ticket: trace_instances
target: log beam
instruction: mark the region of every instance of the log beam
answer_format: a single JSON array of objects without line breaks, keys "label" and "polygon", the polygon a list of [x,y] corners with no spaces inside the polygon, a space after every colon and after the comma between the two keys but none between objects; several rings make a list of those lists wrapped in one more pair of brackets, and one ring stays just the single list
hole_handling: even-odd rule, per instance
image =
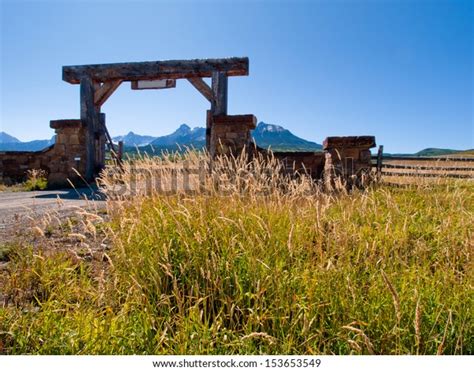
[{"label": "log beam", "polygon": [[213,92],[211,88],[202,78],[188,78],[188,81],[205,97],[208,101],[212,103],[213,97]]},{"label": "log beam", "polygon": [[147,62],[104,64],[73,66],[63,66],[63,80],[73,84],[78,84],[83,77],[88,77],[95,81],[102,82],[119,79],[127,81],[163,79],[176,79],[201,77],[212,77],[213,72],[220,72],[228,76],[246,76],[249,72],[249,61],[247,57],[240,58],[234,57],[233,58],[213,59],[175,60]]}]

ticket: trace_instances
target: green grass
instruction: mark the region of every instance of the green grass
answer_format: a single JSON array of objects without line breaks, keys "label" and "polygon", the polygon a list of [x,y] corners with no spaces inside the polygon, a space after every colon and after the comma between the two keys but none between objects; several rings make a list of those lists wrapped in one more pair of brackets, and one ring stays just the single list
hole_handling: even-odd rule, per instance
[{"label": "green grass", "polygon": [[0,285],[8,304],[0,308],[0,352],[11,354],[327,354],[474,354],[472,243],[474,192],[471,183],[450,183],[446,185],[400,188],[378,187],[364,192],[297,199],[271,196],[156,196],[137,199],[112,213],[112,219],[105,227],[112,246],[103,261],[76,260],[64,251],[22,247],[11,254],[8,268]]},{"label": "green grass", "polygon": [[0,192],[21,192],[28,191],[45,190],[48,186],[47,178],[47,174],[44,170],[36,169],[27,170],[26,175],[26,180],[20,183],[6,184],[0,183]]}]

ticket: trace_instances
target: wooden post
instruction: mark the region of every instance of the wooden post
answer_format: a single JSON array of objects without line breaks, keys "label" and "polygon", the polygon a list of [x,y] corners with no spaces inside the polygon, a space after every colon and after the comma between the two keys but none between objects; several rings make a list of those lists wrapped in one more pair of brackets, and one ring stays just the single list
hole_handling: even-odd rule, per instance
[{"label": "wooden post", "polygon": [[228,86],[228,79],[226,73],[216,71],[212,73],[212,82],[213,100],[211,106],[211,110],[213,115],[227,115],[227,108]]},{"label": "wooden post", "polygon": [[209,150],[211,157],[215,156],[216,151],[216,147],[219,145],[218,140],[212,133],[213,131],[213,117],[219,115],[227,115],[227,108],[228,86],[228,79],[226,73],[216,71],[212,73],[212,86],[213,98],[211,104],[211,114],[209,132],[210,141]]},{"label": "wooden post", "polygon": [[212,116],[212,114],[211,110],[207,110],[206,113],[206,149],[208,152],[210,151],[211,137]]},{"label": "wooden post", "polygon": [[383,152],[383,145],[380,145],[378,149],[377,160],[377,174],[376,172],[377,177],[377,181],[379,181],[381,180],[382,170]]},{"label": "wooden post", "polygon": [[92,181],[96,172],[96,138],[95,134],[100,126],[100,113],[94,104],[94,83],[90,77],[82,77],[80,83],[80,101],[81,115],[80,113],[81,121],[86,125],[86,162],[85,179],[88,181]]},{"label": "wooden post", "polygon": [[117,159],[120,164],[122,163],[123,153],[123,141],[119,141],[118,144],[118,148]]}]

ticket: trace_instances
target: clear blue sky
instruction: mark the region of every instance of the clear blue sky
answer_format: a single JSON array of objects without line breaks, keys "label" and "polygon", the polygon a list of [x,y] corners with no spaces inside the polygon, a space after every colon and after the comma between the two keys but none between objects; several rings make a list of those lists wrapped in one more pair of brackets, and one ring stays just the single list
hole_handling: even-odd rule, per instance
[{"label": "clear blue sky", "polygon": [[[442,1],[206,1],[1,1],[1,130],[24,140],[47,138],[54,135],[48,120],[64,118],[79,118],[79,87],[61,81],[62,65],[237,56],[248,56],[250,60],[250,76],[229,78],[229,114],[253,113],[262,121],[285,126],[297,135],[320,143],[328,135],[375,135],[388,152],[412,152],[428,147],[465,149],[474,147],[473,68],[473,1]],[[186,81],[179,79],[175,90],[132,91],[128,82],[122,85],[103,107],[111,134],[124,134],[131,130],[140,134],[161,135],[170,133],[183,122],[193,126],[204,126],[207,101]]]}]

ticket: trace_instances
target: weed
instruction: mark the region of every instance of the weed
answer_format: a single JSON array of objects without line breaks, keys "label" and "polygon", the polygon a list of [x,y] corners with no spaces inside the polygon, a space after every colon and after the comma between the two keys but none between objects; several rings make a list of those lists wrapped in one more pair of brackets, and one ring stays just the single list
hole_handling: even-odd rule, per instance
[{"label": "weed", "polygon": [[47,175],[45,171],[40,169],[33,169],[31,170],[27,170],[27,179],[24,184],[25,191],[43,190],[47,188]]}]

